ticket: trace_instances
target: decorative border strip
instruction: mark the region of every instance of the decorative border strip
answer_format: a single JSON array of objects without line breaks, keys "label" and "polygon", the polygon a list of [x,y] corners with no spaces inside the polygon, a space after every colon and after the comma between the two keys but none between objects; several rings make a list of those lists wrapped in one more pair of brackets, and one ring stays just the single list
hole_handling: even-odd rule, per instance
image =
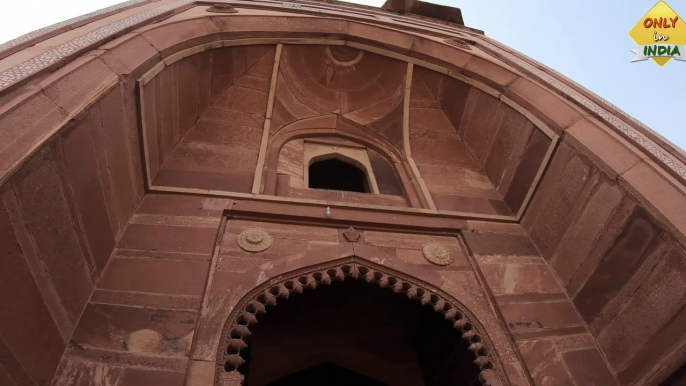
[{"label": "decorative border strip", "polygon": [[11,86],[20,81],[74,54],[116,34],[126,29],[154,18],[168,11],[184,5],[194,3],[194,0],[176,0],[176,1],[160,6],[114,22],[75,38],[28,60],[20,64],[0,73],[0,91]]},{"label": "decorative border strip", "polygon": [[37,40],[43,37],[47,38],[51,33],[67,26],[113,12],[119,10],[148,2],[148,0],[132,0],[117,4],[104,8],[54,24],[28,33],[0,45],[0,59],[6,56],[6,52],[14,48],[34,40]]}]

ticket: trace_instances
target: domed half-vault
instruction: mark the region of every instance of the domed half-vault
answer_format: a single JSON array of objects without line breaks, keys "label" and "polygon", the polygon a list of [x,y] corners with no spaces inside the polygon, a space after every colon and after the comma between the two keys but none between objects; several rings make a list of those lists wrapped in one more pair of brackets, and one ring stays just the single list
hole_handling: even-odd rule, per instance
[{"label": "domed half-vault", "polygon": [[0,385],[167,386],[237,386],[317,384],[502,386],[597,385],[609,386],[676,385],[686,372],[686,248],[686,155],[662,137],[572,81],[467,26],[457,8],[410,0],[388,0],[382,9],[332,1],[255,1],[133,0],[25,35],[0,46],[0,319]]}]

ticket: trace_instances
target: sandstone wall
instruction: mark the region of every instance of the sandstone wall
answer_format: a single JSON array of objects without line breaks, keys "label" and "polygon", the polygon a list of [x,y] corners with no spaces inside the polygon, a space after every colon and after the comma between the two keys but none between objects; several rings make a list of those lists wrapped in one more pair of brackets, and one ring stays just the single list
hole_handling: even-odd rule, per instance
[{"label": "sandstone wall", "polygon": [[[2,225],[0,253],[3,257],[2,282],[3,305],[0,317],[0,335],[3,347],[3,371],[21,384],[49,383],[65,348],[80,318],[96,282],[103,272],[116,243],[124,231],[142,195],[142,179],[138,149],[134,147],[125,121],[127,116],[122,87],[116,86],[41,149],[6,182],[0,187],[1,203],[0,217]],[[34,121],[30,115],[22,119]]]},{"label": "sandstone wall", "polygon": [[672,186],[654,186],[651,191],[665,196],[650,205],[645,204],[645,198],[626,186],[631,182],[645,183],[655,171],[650,169],[652,162],[623,147],[623,140],[598,129],[593,120],[579,122],[568,130],[523,221],[524,227],[553,270],[606,357],[608,363],[622,384],[640,384],[645,374],[676,366],[670,356],[680,351],[679,340],[686,330],[682,321],[686,299],[682,290],[686,271],[683,266],[686,256],[683,246],[683,234],[665,222],[667,214],[663,207],[676,204],[669,197],[678,191]]}]

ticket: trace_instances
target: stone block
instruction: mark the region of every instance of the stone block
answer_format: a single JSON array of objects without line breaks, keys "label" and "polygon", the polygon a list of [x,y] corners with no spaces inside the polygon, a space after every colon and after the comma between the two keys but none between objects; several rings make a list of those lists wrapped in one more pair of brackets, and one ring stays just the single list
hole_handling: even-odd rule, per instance
[{"label": "stone block", "polygon": [[562,291],[555,277],[546,264],[528,264],[506,263],[490,263],[480,262],[479,264],[492,293],[496,295],[501,294],[555,293]]},{"label": "stone block", "polygon": [[441,107],[448,119],[456,130],[461,127],[462,120],[465,115],[466,104],[468,97],[473,90],[472,86],[453,78],[446,77],[443,83],[443,97],[441,103]]},{"label": "stone block", "polygon": [[129,149],[125,125],[123,118],[123,105],[119,88],[115,88],[101,99],[99,103],[101,122],[101,127],[103,135],[108,167],[110,175],[112,191],[116,202],[116,211],[120,224],[126,223],[133,212],[137,203],[132,171],[133,157],[137,157],[137,154],[131,154],[137,149]]},{"label": "stone block", "polygon": [[540,256],[535,247],[526,236],[507,234],[470,232],[465,232],[463,235],[468,246],[474,255],[504,255],[527,256]]},{"label": "stone block", "polygon": [[517,343],[527,368],[537,386],[574,386],[575,384],[572,380],[559,354],[555,349],[554,344],[548,340],[534,340],[530,341],[521,341]]},{"label": "stone block", "polygon": [[[529,231],[530,238],[545,257],[550,257],[568,223],[568,216],[572,210],[582,190],[588,181],[591,171],[591,166],[577,156],[572,156],[558,175],[552,173],[556,173],[552,167],[547,170],[546,177],[554,181],[554,187],[549,191],[545,192],[540,188],[536,194],[538,200],[544,200],[545,204],[541,209]],[[531,212],[531,216],[536,215]]]},{"label": "stone block", "polygon": [[566,140],[580,152],[591,159],[597,165],[611,178],[615,179],[638,163],[641,158],[646,157],[638,151],[626,140],[622,138],[617,134],[594,118],[587,118],[576,123],[566,130],[567,135]]},{"label": "stone block", "polygon": [[410,55],[422,59],[427,59],[432,62],[439,61],[443,62],[442,64],[450,68],[456,68],[461,69],[465,67],[471,58],[472,55],[462,50],[449,46],[444,43],[436,41],[430,38],[415,36],[411,49]]},{"label": "stone block", "polygon": [[134,224],[130,224],[119,243],[117,248],[186,253],[204,254],[207,255],[211,254],[216,236],[217,229],[174,226],[165,226]]},{"label": "stone block", "polygon": [[143,32],[142,36],[159,51],[162,59],[172,54],[197,45],[212,41],[219,37],[219,30],[215,24],[208,18],[200,18],[164,24],[158,27]]},{"label": "stone block", "polygon": [[352,40],[357,40],[365,42],[372,42],[372,44],[381,44],[405,51],[409,51],[411,49],[413,41],[412,37],[406,34],[393,30],[355,22],[349,22],[348,37]]},{"label": "stone block", "polygon": [[247,88],[235,86],[231,86],[227,90],[216,102],[215,106],[225,109],[257,115],[262,117],[266,115],[267,97],[267,93]]},{"label": "stone block", "polygon": [[112,229],[100,174],[97,165],[97,159],[88,115],[84,115],[76,121],[75,126],[64,134],[62,138],[63,149],[69,176],[70,185],[72,190],[87,241],[99,272],[103,271],[115,244],[115,230]]},{"label": "stone block", "polygon": [[462,137],[467,146],[477,162],[481,162],[488,154],[492,142],[504,111],[499,109],[502,104],[500,100],[484,92],[479,92],[476,102],[476,105],[469,116],[469,120],[463,122],[459,129],[463,130]]},{"label": "stone block", "polygon": [[167,194],[157,194],[151,193],[145,195],[141,201],[137,209],[137,213],[185,216],[194,216],[203,217],[220,216],[223,210],[229,203],[230,199],[205,198],[200,196]]},{"label": "stone block", "polygon": [[142,117],[143,131],[142,135],[144,139],[147,168],[146,172],[150,181],[154,179],[160,167],[160,161],[158,137],[158,130],[156,104],[157,97],[156,94],[156,83],[157,79],[153,78],[152,80],[142,87],[143,96],[142,105]]},{"label": "stone block", "polygon": [[120,386],[150,386],[154,385],[175,386],[183,386],[186,374],[182,372],[162,371],[146,369],[127,368],[124,373]]},{"label": "stone block", "polygon": [[577,385],[600,386],[610,386],[618,384],[598,350],[595,348],[581,350],[569,351],[562,354],[563,359],[569,372]]},{"label": "stone block", "polygon": [[209,51],[211,65],[210,70],[210,80],[211,84],[210,91],[210,103],[214,102],[233,82],[234,52],[232,48],[220,48]]},{"label": "stone block", "polygon": [[176,63],[178,72],[176,85],[177,105],[175,109],[178,115],[178,132],[175,134],[175,138],[180,139],[190,128],[197,120],[199,116],[199,110],[198,106],[199,100],[199,58],[196,54],[192,56],[185,58]]},{"label": "stone block", "polygon": [[561,97],[537,83],[522,76],[510,85],[504,95],[525,108],[548,125],[558,134],[583,118],[587,114],[577,107],[568,102]]},{"label": "stone block", "polygon": [[661,260],[634,294],[633,298],[597,337],[598,343],[613,370],[618,372],[626,368],[634,371],[634,376],[660,356],[683,335],[685,328],[683,307],[686,302],[686,254],[680,246],[674,246]]},{"label": "stone block", "polygon": [[331,36],[339,35],[344,36],[348,31],[348,24],[347,20],[318,18],[296,17],[286,17],[288,32],[299,33],[312,33],[318,35],[330,37]]},{"label": "stone block", "polygon": [[598,186],[589,198],[578,217],[564,234],[555,252],[549,260],[551,266],[556,272],[562,283],[566,285],[595,247],[601,233],[607,229],[606,225],[624,197],[624,193],[618,186],[614,186],[602,179]]},{"label": "stone block", "polygon": [[615,209],[613,214],[605,224],[605,229],[599,235],[597,239],[591,247],[590,252],[580,263],[576,271],[571,273],[571,277],[565,283],[567,290],[571,297],[575,296],[597,267],[602,258],[615,242],[618,236],[623,230],[628,219],[636,209],[636,204],[627,194]]},{"label": "stone block", "polygon": [[175,142],[174,134],[178,131],[178,127],[179,123],[174,104],[176,88],[174,85],[176,76],[175,73],[178,67],[176,63],[165,68],[154,78],[155,82],[155,104],[157,131],[158,162],[161,168],[163,164],[166,156],[170,153],[174,146]]},{"label": "stone block", "polygon": [[564,301],[525,303],[503,303],[498,306],[508,326],[513,333],[525,331],[544,330],[552,330],[551,335],[555,334],[555,330],[563,327],[578,326],[583,326],[584,323],[576,311],[573,305],[569,300]]},{"label": "stone block", "polygon": [[39,83],[44,89],[45,95],[70,116],[75,116],[85,109],[85,107],[104,92],[117,83],[118,78],[106,64],[100,60],[91,57],[78,59],[48,77]]},{"label": "stone block", "polygon": [[463,70],[464,74],[472,78],[484,83],[489,86],[502,91],[521,76],[512,68],[503,64],[500,64],[493,60],[488,60],[475,55],[473,55]]},{"label": "stone block", "polygon": [[574,303],[586,322],[590,323],[626,284],[650,251],[664,231],[643,208],[637,207],[627,221],[622,231],[615,240],[613,244],[600,261],[597,267],[574,298]]},{"label": "stone block", "polygon": [[198,53],[199,62],[198,71],[199,80],[198,81],[198,110],[200,116],[209,108],[212,100],[211,97],[213,79],[212,76],[212,55],[215,50]]},{"label": "stone block", "polygon": [[61,363],[58,371],[53,381],[53,386],[104,386],[121,385],[121,381],[125,370],[124,366],[117,366],[101,363],[65,358]]},{"label": "stone block", "polygon": [[251,33],[255,38],[255,26],[260,24],[260,32],[264,35],[269,35],[273,36],[272,32],[284,32],[289,31],[288,17],[270,17],[266,18],[262,16],[229,16],[227,17],[212,17],[212,21],[222,33],[221,37],[228,37],[243,36],[239,33]]},{"label": "stone block", "polygon": [[686,230],[686,211],[683,210],[686,204],[686,193],[681,183],[676,181],[657,165],[651,161],[643,161],[625,172],[622,177],[626,183],[627,189],[635,195],[643,199],[638,201],[646,204],[646,208],[654,211],[653,215],[659,219],[661,217],[665,218],[678,237],[681,241],[685,240]]},{"label": "stone block", "polygon": [[143,356],[150,355],[154,356],[185,357],[189,355],[196,322],[196,312],[133,307],[99,304],[89,304],[84,311],[79,324],[72,338],[73,343],[84,347],[131,353]]},{"label": "stone block", "polygon": [[76,323],[89,297],[93,287],[89,270],[79,244],[76,232],[80,230],[79,226],[73,222],[67,200],[63,191],[53,156],[49,148],[45,148],[14,176],[12,183],[26,224],[47,272],[72,323]]},{"label": "stone block", "polygon": [[66,343],[62,338],[48,309],[30,270],[5,206],[0,204],[0,255],[3,261],[3,268],[0,272],[0,325],[0,359],[5,379],[9,379],[17,385],[37,385],[33,382],[47,383],[51,380],[59,362]]},{"label": "stone block", "polygon": [[137,74],[141,74],[159,60],[159,53],[149,42],[137,33],[129,33],[99,48],[108,50],[100,58],[114,71],[120,75]]},{"label": "stone block", "polygon": [[4,104],[0,109],[0,180],[5,180],[26,157],[27,152],[38,145],[50,133],[63,125],[66,116],[45,94],[41,92],[29,95],[19,100],[14,100]]},{"label": "stone block", "polygon": [[194,295],[201,296],[204,290],[209,264],[208,262],[128,258],[114,258],[110,263],[106,271],[98,283],[98,288],[120,291],[131,291],[151,293],[160,293],[174,295]]},{"label": "stone block", "polygon": [[[471,197],[456,195],[436,193],[432,192],[431,196],[438,210],[453,211],[468,213],[490,214],[493,215],[511,215],[511,212],[503,205],[498,205],[497,200],[493,200],[477,197]],[[433,190],[433,187],[428,188]]]},{"label": "stone block", "polygon": [[493,144],[487,156],[485,164],[484,171],[497,189],[500,185],[505,171],[508,167],[513,167],[511,163],[518,163],[518,155],[513,154],[516,146],[517,142],[522,140],[521,137],[530,135],[531,128],[524,115],[506,105],[502,105],[503,115],[497,128]]},{"label": "stone block", "polygon": [[551,144],[551,140],[539,130],[534,127],[527,144],[517,163],[510,166],[514,171],[512,178],[508,183],[504,199],[513,212],[518,213],[525,200],[526,196],[533,185],[535,177],[542,166],[547,152]]},{"label": "stone block", "polygon": [[216,365],[216,363],[207,361],[191,361],[189,365],[185,386],[214,386],[214,380]]}]

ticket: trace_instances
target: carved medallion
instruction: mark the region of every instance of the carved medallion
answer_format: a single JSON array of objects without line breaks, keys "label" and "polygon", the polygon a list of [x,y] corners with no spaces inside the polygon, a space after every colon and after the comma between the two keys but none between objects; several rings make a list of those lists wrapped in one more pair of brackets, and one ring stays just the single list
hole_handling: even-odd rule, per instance
[{"label": "carved medallion", "polygon": [[238,12],[235,8],[228,4],[216,4],[206,9],[207,12],[216,13],[236,13]]},{"label": "carved medallion", "polygon": [[434,243],[430,243],[425,245],[422,250],[425,258],[430,262],[437,265],[442,266],[447,266],[453,262],[453,258],[448,248],[443,245]]},{"label": "carved medallion", "polygon": [[471,50],[471,47],[464,41],[460,39],[456,38],[445,38],[443,41],[444,43],[457,47],[468,50]]},{"label": "carved medallion", "polygon": [[358,241],[360,237],[360,233],[352,227],[351,227],[346,230],[342,233],[348,242],[356,242]]},{"label": "carved medallion", "polygon": [[237,242],[241,249],[251,252],[258,252],[266,250],[272,245],[272,237],[264,231],[257,229],[248,229],[239,234]]}]

